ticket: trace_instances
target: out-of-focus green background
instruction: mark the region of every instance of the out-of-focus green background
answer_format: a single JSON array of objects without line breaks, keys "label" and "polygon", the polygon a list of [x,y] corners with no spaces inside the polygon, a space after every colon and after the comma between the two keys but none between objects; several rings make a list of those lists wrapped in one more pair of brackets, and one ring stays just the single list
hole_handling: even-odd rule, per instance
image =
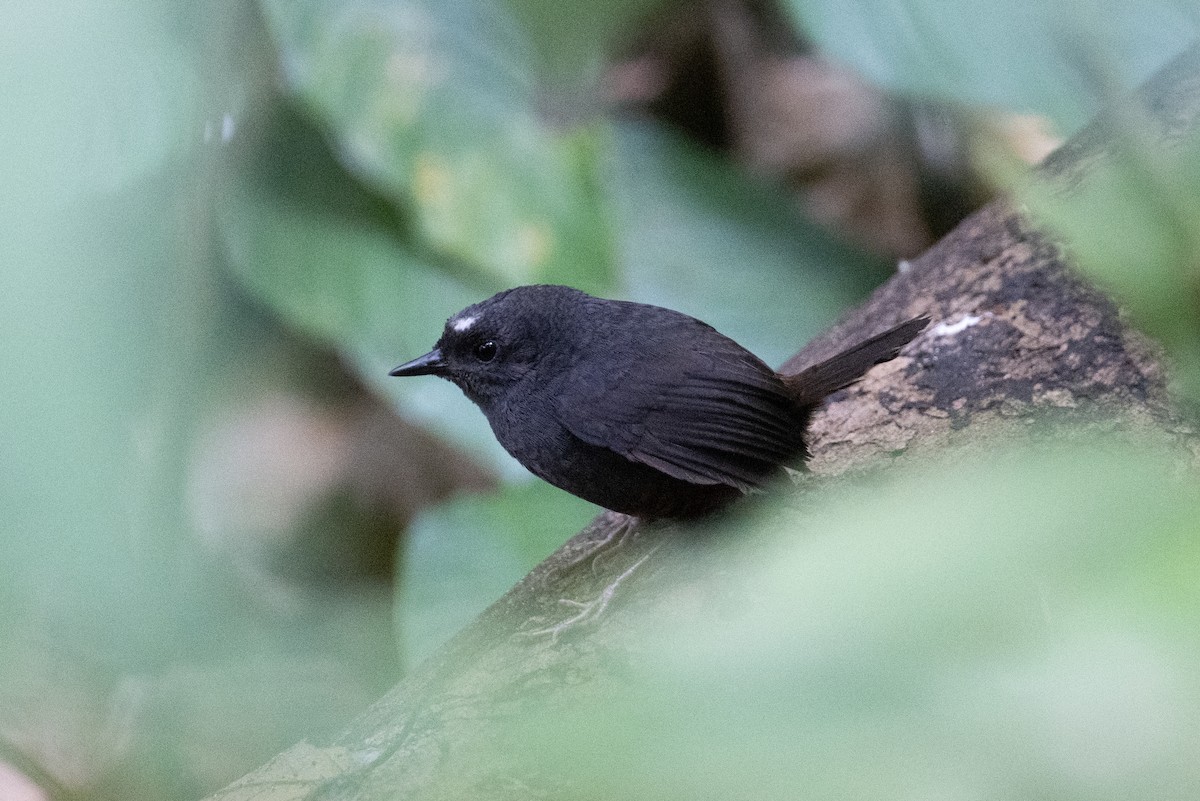
[{"label": "out-of-focus green background", "polygon": [[[0,16],[0,455],[0,798],[185,799],[212,791],[295,741],[329,736],[597,511],[530,478],[497,448],[480,413],[445,381],[387,379],[387,368],[429,349],[450,313],[510,285],[549,281],[692,312],[776,364],[1003,184],[1067,237],[1079,258],[1169,350],[1186,409],[1200,397],[1200,139],[1163,159],[1136,136],[1090,193],[1067,200],[1015,172],[1155,71],[1200,34],[1200,13],[1192,3],[968,2],[597,3],[584,0],[65,0],[7,0]],[[1194,787],[1200,697],[1196,483],[1152,453],[1084,446],[985,460],[963,472],[932,469],[895,488],[830,500],[816,544],[768,516],[761,533],[809,550],[782,549],[761,580],[777,590],[730,644],[718,636],[670,644],[681,659],[613,696],[599,734],[636,730],[635,709],[657,712],[620,760],[585,766],[614,796],[755,797],[1186,797]],[[637,770],[638,746],[687,733],[671,772]],[[728,676],[746,677],[697,721],[679,713],[699,687],[729,687]],[[972,767],[970,787],[939,758],[954,744]],[[822,647],[857,677],[831,681]],[[1012,587],[1025,581],[1042,601],[1035,616]]]}]

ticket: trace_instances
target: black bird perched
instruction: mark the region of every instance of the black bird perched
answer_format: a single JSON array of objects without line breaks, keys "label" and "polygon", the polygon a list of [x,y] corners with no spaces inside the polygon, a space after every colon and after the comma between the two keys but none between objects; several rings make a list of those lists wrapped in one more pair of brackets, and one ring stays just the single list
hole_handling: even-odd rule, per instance
[{"label": "black bird perched", "polygon": [[695,318],[662,307],[597,298],[565,286],[540,285],[511,288],[450,317],[434,350],[389,372],[393,376],[439,375],[454,383],[483,410],[500,444],[534,474],[575,495],[612,510],[647,518],[697,516],[715,509],[779,476],[783,466],[808,457],[805,435],[810,416],[827,395],[858,380],[871,366],[891,359],[928,324],[928,318],[915,318],[858,344],[793,376],[781,376],[737,343]]}]

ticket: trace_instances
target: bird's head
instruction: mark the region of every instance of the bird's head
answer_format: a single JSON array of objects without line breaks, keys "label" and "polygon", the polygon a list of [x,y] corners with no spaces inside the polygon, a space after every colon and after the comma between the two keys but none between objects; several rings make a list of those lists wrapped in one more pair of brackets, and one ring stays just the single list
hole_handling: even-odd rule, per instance
[{"label": "bird's head", "polygon": [[565,287],[543,285],[521,287],[503,292],[462,310],[447,321],[442,335],[431,352],[391,370],[390,376],[438,375],[456,384],[472,400],[486,410],[507,393],[531,377],[550,352],[571,350],[570,325],[573,310],[589,298],[584,293]]}]

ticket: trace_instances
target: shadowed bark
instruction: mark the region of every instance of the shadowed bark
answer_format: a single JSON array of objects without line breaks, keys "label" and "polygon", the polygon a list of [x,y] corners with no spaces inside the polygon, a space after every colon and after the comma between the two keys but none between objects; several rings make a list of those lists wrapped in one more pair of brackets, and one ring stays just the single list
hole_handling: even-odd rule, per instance
[{"label": "shadowed bark", "polygon": [[[1116,304],[1074,274],[1063,249],[1004,204],[992,204],[971,217],[920,258],[904,265],[870,300],[787,362],[784,372],[795,371],[906,318],[927,313],[934,323],[894,361],[874,368],[863,381],[834,395],[813,421],[810,466],[820,484],[846,472],[919,458],[952,445],[984,448],[1049,428],[1041,422],[1065,416],[1111,431],[1152,432],[1186,456],[1194,446],[1191,432],[1173,415],[1155,346],[1126,325]],[[672,552],[688,546],[690,533],[676,525],[642,526],[620,515],[606,512],[571,539],[325,748],[302,743],[218,794],[213,799],[337,798],[506,799],[556,798],[580,789],[549,785],[496,756],[507,716],[534,706],[545,712],[564,702],[563,687],[602,686],[640,657],[625,634],[636,609],[655,600],[659,577],[672,569]],[[1158,128],[1154,137],[1165,150],[1195,126],[1200,107],[1200,50],[1191,51],[1163,70],[1139,96]],[[1043,170],[1068,190],[1087,181],[1088,165],[1107,157],[1119,113],[1097,121],[1051,158]]]}]

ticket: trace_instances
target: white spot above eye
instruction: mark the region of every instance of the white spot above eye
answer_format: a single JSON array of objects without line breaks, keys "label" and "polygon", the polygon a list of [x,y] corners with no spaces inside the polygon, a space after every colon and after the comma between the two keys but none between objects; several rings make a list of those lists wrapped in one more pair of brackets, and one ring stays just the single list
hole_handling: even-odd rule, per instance
[{"label": "white spot above eye", "polygon": [[478,318],[474,316],[468,316],[459,319],[452,322],[451,327],[458,332],[463,332],[471,328]]}]

